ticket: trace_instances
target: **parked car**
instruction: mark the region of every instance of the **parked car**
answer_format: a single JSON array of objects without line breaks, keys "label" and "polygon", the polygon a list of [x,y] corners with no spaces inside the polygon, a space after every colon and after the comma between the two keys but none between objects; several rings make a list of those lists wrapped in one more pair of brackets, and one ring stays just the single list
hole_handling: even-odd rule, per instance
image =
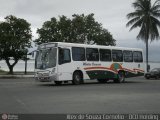
[{"label": "parked car", "polygon": [[153,69],[149,72],[145,74],[145,78],[148,79],[153,78],[157,79],[160,78],[160,68],[155,68]]}]

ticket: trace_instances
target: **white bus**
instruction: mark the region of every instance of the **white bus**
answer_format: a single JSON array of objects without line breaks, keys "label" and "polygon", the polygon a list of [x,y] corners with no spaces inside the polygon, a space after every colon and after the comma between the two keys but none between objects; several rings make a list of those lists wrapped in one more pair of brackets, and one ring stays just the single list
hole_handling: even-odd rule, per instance
[{"label": "white bus", "polygon": [[126,77],[129,77],[140,76],[144,75],[143,53],[142,49],[136,48],[130,48],[110,46],[91,45],[81,44],[70,43],[56,42],[52,42],[50,43],[45,43],[38,46],[35,62],[35,79],[38,81],[55,82],[55,84],[62,84],[63,82],[72,81],[73,84],[79,84],[84,82],[84,80],[93,80],[97,79],[100,82],[107,82],[108,80],[112,80],[117,83],[125,82],[124,81]]}]

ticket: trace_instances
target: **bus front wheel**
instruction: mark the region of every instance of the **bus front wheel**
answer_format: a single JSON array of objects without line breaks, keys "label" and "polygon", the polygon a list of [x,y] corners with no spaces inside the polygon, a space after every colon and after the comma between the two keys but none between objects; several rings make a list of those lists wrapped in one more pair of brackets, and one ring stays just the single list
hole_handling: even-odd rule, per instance
[{"label": "bus front wheel", "polygon": [[84,82],[83,81],[82,73],[77,71],[75,73],[74,71],[72,83],[75,85],[77,85]]},{"label": "bus front wheel", "polygon": [[117,83],[121,83],[125,81],[125,73],[121,71],[118,73],[118,78],[114,79],[114,82]]}]

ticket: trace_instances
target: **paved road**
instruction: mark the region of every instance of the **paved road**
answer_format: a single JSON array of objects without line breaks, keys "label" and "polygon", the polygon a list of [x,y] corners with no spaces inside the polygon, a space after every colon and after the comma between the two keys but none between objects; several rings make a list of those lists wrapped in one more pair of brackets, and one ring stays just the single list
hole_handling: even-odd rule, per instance
[{"label": "paved road", "polygon": [[146,80],[141,77],[139,78],[133,78],[127,79],[125,83],[121,84],[116,84],[111,82],[104,84],[99,84],[95,81],[88,82],[82,85],[75,85],[67,84],[60,86],[55,86],[54,84],[44,83],[35,83],[33,79],[29,78],[23,79],[0,79],[0,113],[59,113],[160,113],[160,80]]}]

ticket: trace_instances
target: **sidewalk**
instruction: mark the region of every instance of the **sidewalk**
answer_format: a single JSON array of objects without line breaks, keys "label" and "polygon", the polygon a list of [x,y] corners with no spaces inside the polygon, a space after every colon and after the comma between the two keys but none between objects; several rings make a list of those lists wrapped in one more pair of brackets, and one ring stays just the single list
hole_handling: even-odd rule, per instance
[{"label": "sidewalk", "polygon": [[0,75],[0,79],[3,78],[33,78],[34,76],[34,72],[29,72],[26,74],[23,73],[25,72],[14,72],[14,74],[10,74],[2,73]]}]

